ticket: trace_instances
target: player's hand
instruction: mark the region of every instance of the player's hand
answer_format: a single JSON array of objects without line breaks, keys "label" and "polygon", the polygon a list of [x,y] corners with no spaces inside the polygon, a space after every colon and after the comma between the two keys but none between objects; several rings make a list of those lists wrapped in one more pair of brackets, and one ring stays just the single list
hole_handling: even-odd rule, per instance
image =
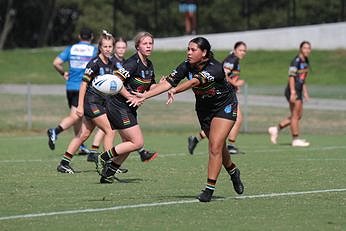
[{"label": "player's hand", "polygon": [[63,77],[66,81],[69,79],[69,72],[65,71]]},{"label": "player's hand", "polygon": [[304,99],[305,101],[309,101],[310,99],[309,94],[305,93],[304,94]]},{"label": "player's hand", "polygon": [[77,116],[81,118],[82,116],[83,118],[84,112],[84,108],[79,106],[78,106],[76,110],[76,112]]},{"label": "player's hand", "polygon": [[136,92],[132,91],[133,96],[130,98],[128,98],[127,103],[129,103],[129,106],[136,107],[136,106],[140,106],[144,103],[145,99],[145,97],[143,93]]},{"label": "player's hand", "polygon": [[173,88],[169,90],[168,93],[168,99],[166,103],[167,105],[173,103],[175,98],[175,94],[176,92],[175,88]]},{"label": "player's hand", "polygon": [[290,101],[291,103],[295,103],[297,97],[296,93],[291,93],[290,96]]}]

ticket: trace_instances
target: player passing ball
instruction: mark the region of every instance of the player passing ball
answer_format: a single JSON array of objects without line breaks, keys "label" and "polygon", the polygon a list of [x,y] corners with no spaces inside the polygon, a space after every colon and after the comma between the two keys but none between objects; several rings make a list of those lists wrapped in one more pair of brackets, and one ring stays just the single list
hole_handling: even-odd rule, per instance
[{"label": "player passing ball", "polygon": [[[173,72],[158,84],[155,88],[143,93],[134,93],[138,97],[129,100],[130,105],[136,106],[142,103],[147,99],[169,90],[169,98],[167,103],[171,103],[174,99],[174,95],[192,88],[195,95],[196,101],[195,107],[201,128],[205,133],[209,140],[209,155],[207,181],[205,189],[196,198],[202,202],[208,202],[211,200],[222,165],[223,165],[230,177],[234,190],[240,195],[245,190],[240,178],[240,172],[236,165],[233,163],[226,147],[226,143],[227,137],[233,126],[237,117],[237,103],[235,91],[231,89],[226,81],[226,76],[222,64],[213,58],[209,41],[203,37],[196,37],[188,42],[187,53],[187,59],[180,64]],[[179,82],[188,76],[192,76],[191,80],[186,81],[179,85]]]}]

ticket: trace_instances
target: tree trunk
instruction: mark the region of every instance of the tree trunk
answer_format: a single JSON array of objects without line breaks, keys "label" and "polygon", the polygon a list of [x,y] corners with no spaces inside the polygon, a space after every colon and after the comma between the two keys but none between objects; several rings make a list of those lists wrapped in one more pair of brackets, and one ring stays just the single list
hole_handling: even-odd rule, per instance
[{"label": "tree trunk", "polygon": [[56,13],[55,4],[56,6],[56,0],[49,0],[48,2],[47,0],[47,5],[45,5],[45,9],[43,9],[43,19],[41,23],[40,32],[39,31],[40,35],[38,39],[37,46],[38,47],[42,47],[47,45],[50,33],[51,33],[53,27],[53,23]]},{"label": "tree trunk", "polygon": [[9,0],[8,2],[8,6],[6,11],[6,15],[4,25],[0,35],[0,50],[3,50],[3,48],[6,42],[7,37],[11,30],[13,26],[15,18],[16,12],[16,10],[12,8],[12,6],[13,0]]}]

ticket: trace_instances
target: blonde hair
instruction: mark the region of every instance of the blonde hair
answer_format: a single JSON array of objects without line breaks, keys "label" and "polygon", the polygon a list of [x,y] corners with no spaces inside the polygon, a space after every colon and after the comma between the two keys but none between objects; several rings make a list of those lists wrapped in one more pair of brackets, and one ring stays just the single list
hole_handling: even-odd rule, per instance
[{"label": "blonde hair", "polygon": [[105,30],[103,30],[99,38],[98,43],[98,53],[102,52],[100,50],[101,45],[102,47],[102,41],[105,40],[112,40],[113,46],[114,48],[115,46],[115,39],[112,34],[108,32]]},{"label": "blonde hair", "polygon": [[151,33],[143,31],[143,32],[136,33],[138,34],[134,37],[133,41],[134,39],[135,48],[137,49],[142,38],[144,37],[148,37],[152,38],[153,42],[154,41],[154,37]]}]

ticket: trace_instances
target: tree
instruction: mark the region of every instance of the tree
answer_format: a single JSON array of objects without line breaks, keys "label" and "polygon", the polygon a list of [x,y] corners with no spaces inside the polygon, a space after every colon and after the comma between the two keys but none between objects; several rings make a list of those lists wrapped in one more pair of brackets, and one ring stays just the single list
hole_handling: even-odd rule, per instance
[{"label": "tree", "polygon": [[7,37],[13,26],[15,18],[16,12],[16,11],[13,7],[13,0],[9,0],[8,3],[6,11],[5,22],[4,20],[3,28],[1,32],[0,39],[0,50],[2,50],[6,42]]}]

